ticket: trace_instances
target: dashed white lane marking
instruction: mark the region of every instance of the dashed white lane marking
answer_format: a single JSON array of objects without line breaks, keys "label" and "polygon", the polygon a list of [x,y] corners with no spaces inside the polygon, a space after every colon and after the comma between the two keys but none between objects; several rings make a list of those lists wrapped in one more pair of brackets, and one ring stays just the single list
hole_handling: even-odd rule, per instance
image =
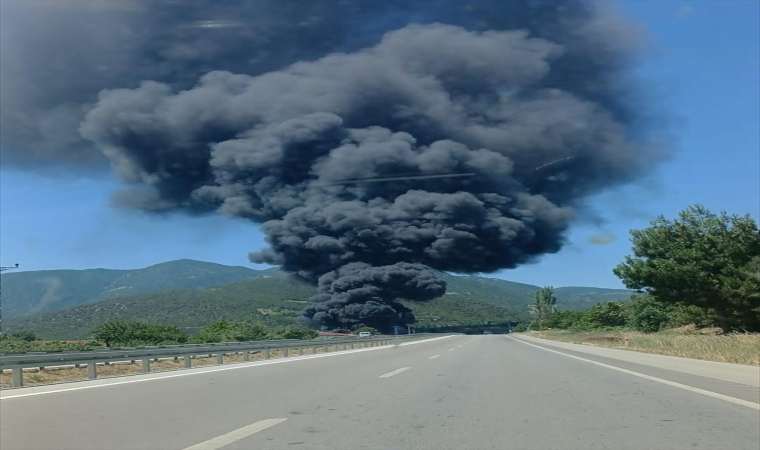
[{"label": "dashed white lane marking", "polygon": [[453,348],[446,350],[450,352],[456,350]]},{"label": "dashed white lane marking", "polygon": [[403,372],[410,369],[412,367],[403,367],[401,368],[400,368],[382,375],[378,377],[381,378],[388,378],[394,376]]},{"label": "dashed white lane marking", "polygon": [[435,359],[441,356],[440,354],[436,354],[438,355],[434,355],[428,358],[428,359],[433,360],[431,359]]},{"label": "dashed white lane marking", "polygon": [[562,355],[568,357],[587,362],[610,369],[656,382],[685,390],[747,407],[756,410],[760,410],[760,404],[744,400],[686,385],[625,369],[584,358],[553,350],[530,343],[515,338],[509,337],[509,338],[524,344]]},{"label": "dashed white lane marking", "polygon": [[285,418],[276,418],[259,421],[214,438],[191,446],[183,450],[216,450],[271,427],[288,420]]}]

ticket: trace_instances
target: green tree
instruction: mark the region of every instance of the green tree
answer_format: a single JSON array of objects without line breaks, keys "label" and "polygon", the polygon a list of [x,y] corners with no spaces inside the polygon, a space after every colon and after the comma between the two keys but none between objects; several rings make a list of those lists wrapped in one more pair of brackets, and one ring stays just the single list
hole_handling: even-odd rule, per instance
[{"label": "green tree", "polygon": [[669,220],[659,216],[647,229],[631,231],[633,247],[633,256],[628,256],[613,271],[628,288],[645,291],[660,301],[671,303],[682,303],[714,310],[719,325],[725,332],[735,329],[760,330],[760,232],[756,223],[750,216],[729,215],[724,212],[714,214],[702,206],[696,204],[681,212],[677,220]]},{"label": "green tree", "polygon": [[538,324],[539,330],[543,328],[542,325],[543,320],[546,319],[556,311],[556,304],[557,300],[554,294],[553,286],[546,286],[537,290],[534,294],[534,303],[529,306],[531,313],[536,316]]}]

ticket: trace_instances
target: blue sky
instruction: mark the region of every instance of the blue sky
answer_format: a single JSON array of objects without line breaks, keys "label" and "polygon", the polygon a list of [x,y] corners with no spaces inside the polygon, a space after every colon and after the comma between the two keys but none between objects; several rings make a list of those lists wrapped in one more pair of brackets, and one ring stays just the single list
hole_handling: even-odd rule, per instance
[{"label": "blue sky", "polygon": [[[487,275],[535,285],[623,287],[610,270],[629,253],[628,230],[644,227],[659,214],[671,217],[689,205],[700,203],[711,209],[751,215],[760,221],[760,3],[755,0],[633,0],[621,2],[622,8],[648,29],[653,46],[640,72],[655,84],[662,105],[678,118],[672,132],[678,145],[673,159],[638,184],[606,192],[594,200],[592,206],[603,221],[579,221],[569,235],[570,244],[558,254],[544,256],[538,263]],[[247,261],[247,253],[264,247],[263,237],[254,224],[222,217],[157,217],[109,208],[109,193],[118,185],[113,179],[57,178],[0,169],[0,254],[2,266],[18,262],[24,270],[71,268],[137,268],[173,259],[186,258],[258,268]],[[593,244],[588,240],[599,233],[615,238],[606,245]]]}]

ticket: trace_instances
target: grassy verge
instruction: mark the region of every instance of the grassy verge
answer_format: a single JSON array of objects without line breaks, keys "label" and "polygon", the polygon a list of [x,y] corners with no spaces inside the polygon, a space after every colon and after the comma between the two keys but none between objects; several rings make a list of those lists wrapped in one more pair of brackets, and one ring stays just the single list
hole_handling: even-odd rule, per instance
[{"label": "grassy verge", "polygon": [[[581,332],[565,330],[528,331],[527,335],[541,338],[586,345],[622,349],[650,353],[722,362],[750,365],[760,365],[760,334],[756,333],[720,335],[692,332],[682,332],[675,330],[668,330],[657,333],[647,334],[628,331],[601,331]],[[628,347],[624,342],[628,338]]]}]

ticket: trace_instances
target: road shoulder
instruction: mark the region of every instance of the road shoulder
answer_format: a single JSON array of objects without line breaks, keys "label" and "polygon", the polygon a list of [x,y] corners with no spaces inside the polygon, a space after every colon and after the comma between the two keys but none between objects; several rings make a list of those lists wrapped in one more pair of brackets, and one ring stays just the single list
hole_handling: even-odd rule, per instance
[{"label": "road shoulder", "polygon": [[553,348],[568,350],[579,353],[661,369],[753,387],[760,388],[760,366],[752,366],[701,360],[615,349],[574,344],[516,334],[510,335],[519,340]]}]

